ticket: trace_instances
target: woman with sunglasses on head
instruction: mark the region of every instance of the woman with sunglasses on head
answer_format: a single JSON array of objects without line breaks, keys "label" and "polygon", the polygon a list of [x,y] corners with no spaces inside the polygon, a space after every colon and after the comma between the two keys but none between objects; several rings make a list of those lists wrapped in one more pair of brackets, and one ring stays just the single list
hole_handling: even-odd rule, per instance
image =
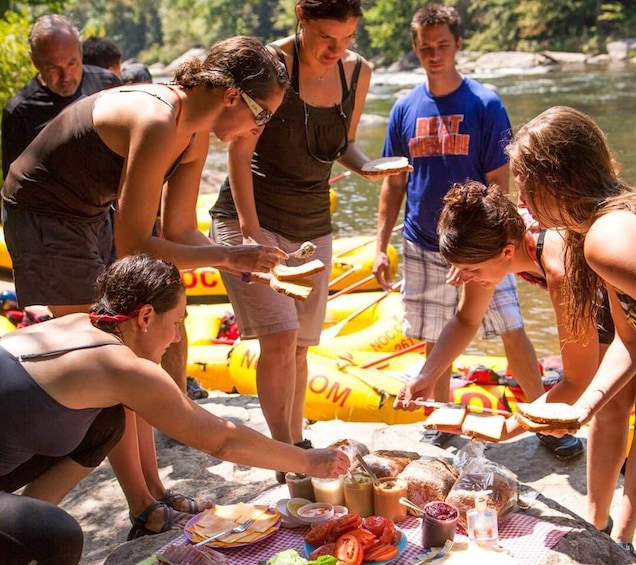
[{"label": "woman with sunglasses on head", "polygon": [[[537,230],[527,226],[515,206],[496,185],[485,186],[476,180],[454,185],[446,195],[438,224],[440,254],[454,267],[452,283],[462,285],[461,299],[456,314],[445,327],[432,353],[428,357],[420,375],[401,390],[395,402],[396,408],[415,409],[412,399],[429,399],[437,380],[456,357],[464,351],[475,335],[484,317],[496,287],[507,274],[516,274],[530,283],[548,291],[555,312],[563,367],[563,380],[540,398],[539,402],[574,402],[592,379],[602,350],[612,338],[611,324],[590,325],[583,341],[573,341],[563,307],[562,287],[564,272],[564,234],[556,230]],[[514,417],[507,420],[503,440],[524,432]]]},{"label": "woman with sunglasses on head", "polygon": [[[342,475],[350,465],[347,455],[336,449],[303,450],[271,439],[247,427],[217,417],[181,394],[173,380],[157,365],[168,345],[179,340],[186,304],[185,289],[175,266],[144,254],[125,257],[112,264],[98,280],[99,298],[88,313],[73,314],[8,333],[0,339],[0,362],[3,376],[0,388],[0,561],[12,563],[78,563],[83,539],[73,519],[49,506],[59,504],[75,485],[97,467],[124,430],[124,407],[176,440],[221,459],[241,464],[299,472],[324,477]],[[43,524],[41,515],[32,512],[40,506],[47,509],[50,520]],[[10,494],[24,486],[23,496]]]},{"label": "woman with sunglasses on head", "polygon": [[[21,308],[36,304],[47,305],[55,316],[86,311],[95,298],[95,281],[116,254],[120,256],[142,251],[175,263],[179,269],[210,266],[236,271],[268,271],[286,254],[275,247],[259,245],[219,246],[198,230],[195,212],[201,174],[208,154],[210,134],[225,142],[258,131],[263,120],[277,109],[283,99],[288,82],[275,57],[257,39],[240,36],[214,44],[203,60],[193,59],[180,66],[171,84],[141,84],[120,86],[77,101],[52,120],[12,165],[2,188],[4,234],[12,260],[17,296]],[[109,458],[124,487],[133,523],[148,522],[148,531],[161,532],[175,522],[173,512],[196,512],[208,506],[165,490],[157,471],[152,428],[130,415],[126,433]],[[162,237],[153,234],[159,205]],[[185,342],[174,344],[185,360]],[[116,204],[113,228],[110,210]],[[164,518],[160,523],[154,520],[155,514]],[[152,506],[163,500],[163,507]]]},{"label": "woman with sunglasses on head", "polygon": [[[297,32],[268,46],[286,67],[292,84],[283,103],[270,122],[258,133],[229,142],[229,175],[211,212],[213,220],[212,233],[218,243],[232,245],[250,241],[277,246],[287,252],[297,249],[300,243],[310,239],[317,247],[315,256],[328,266],[326,270],[311,277],[315,290],[306,302],[295,302],[286,296],[276,295],[265,285],[246,284],[239,277],[228,274],[223,275],[243,338],[259,338],[260,352],[256,375],[259,399],[273,438],[299,445],[311,445],[302,435],[304,402],[307,379],[307,347],[319,343],[325,312],[332,251],[332,232],[328,181],[334,161],[357,173],[369,160],[355,142],[356,132],[370,83],[371,70],[369,64],[349,48],[362,12],[360,0],[298,0],[295,7],[298,24]],[[299,265],[304,260],[290,259],[288,265]]]},{"label": "woman with sunglasses on head", "polygon": [[[606,289],[616,332],[591,382],[574,405],[581,413],[581,424],[591,420],[590,441],[595,454],[588,458],[587,474],[590,497],[590,521],[600,529],[610,529],[609,508],[625,452],[629,417],[636,403],[636,198],[636,189],[618,177],[619,166],[602,130],[589,116],[573,108],[558,106],[546,110],[520,129],[508,148],[511,168],[521,196],[542,226],[565,230],[565,320],[578,340],[583,335],[598,308],[596,297],[599,289]],[[632,542],[636,525],[636,451],[633,440],[625,468],[624,493],[612,536],[621,546],[634,554]]]}]

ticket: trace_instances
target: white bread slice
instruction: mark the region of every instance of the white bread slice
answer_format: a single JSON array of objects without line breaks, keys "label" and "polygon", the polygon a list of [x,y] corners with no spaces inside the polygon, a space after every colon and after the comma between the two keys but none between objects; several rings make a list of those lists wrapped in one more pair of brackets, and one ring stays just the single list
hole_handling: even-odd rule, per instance
[{"label": "white bread slice", "polygon": [[409,162],[407,157],[393,156],[376,159],[366,163],[361,168],[361,174],[366,177],[378,177],[407,171],[409,167]]},{"label": "white bread slice", "polygon": [[505,417],[502,415],[492,415],[476,414],[468,413],[462,424],[462,434],[467,436],[489,441],[496,442],[500,441],[502,435],[505,422]]},{"label": "white bread slice", "polygon": [[517,403],[516,408],[518,413],[533,422],[540,424],[550,424],[553,429],[571,429],[578,428],[580,424],[578,422],[580,414],[573,406],[565,403]]},{"label": "white bread slice", "polygon": [[269,282],[271,288],[275,291],[301,301],[306,301],[313,290],[313,283],[310,281],[302,279],[291,281],[281,281],[272,275]]},{"label": "white bread slice", "polygon": [[427,417],[423,424],[426,429],[435,429],[441,431],[448,431],[453,430],[457,433],[459,433],[466,414],[466,406],[455,408],[437,408]]},{"label": "white bread slice", "polygon": [[314,260],[292,267],[280,264],[275,266],[272,272],[275,278],[279,281],[296,281],[324,270],[326,266],[318,259],[314,259]]}]

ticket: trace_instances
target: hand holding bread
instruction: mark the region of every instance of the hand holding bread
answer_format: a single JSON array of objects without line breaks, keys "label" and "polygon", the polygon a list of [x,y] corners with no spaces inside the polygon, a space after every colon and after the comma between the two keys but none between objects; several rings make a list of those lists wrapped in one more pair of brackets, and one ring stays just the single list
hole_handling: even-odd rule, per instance
[{"label": "hand holding bread", "polygon": [[563,432],[577,430],[581,425],[581,411],[574,406],[564,403],[545,403],[536,402],[532,403],[517,403],[517,411],[515,416],[520,425],[527,431],[546,433],[544,432],[563,430]]}]

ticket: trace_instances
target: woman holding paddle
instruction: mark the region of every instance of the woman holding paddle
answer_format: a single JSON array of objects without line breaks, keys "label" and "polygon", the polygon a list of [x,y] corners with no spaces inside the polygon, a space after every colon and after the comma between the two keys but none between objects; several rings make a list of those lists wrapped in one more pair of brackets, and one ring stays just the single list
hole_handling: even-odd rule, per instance
[{"label": "woman holding paddle", "polygon": [[[235,245],[247,241],[276,246],[287,252],[297,249],[302,241],[309,240],[317,246],[315,257],[329,267],[324,272],[310,276],[315,290],[306,301],[300,302],[274,293],[264,285],[248,284],[238,276],[223,273],[223,280],[234,309],[242,338],[258,338],[260,349],[256,378],[261,406],[272,436],[281,441],[307,447],[312,444],[303,438],[303,412],[307,379],[307,347],[319,343],[325,313],[332,254],[332,233],[328,181],[335,161],[358,174],[369,160],[354,140],[370,82],[371,66],[349,48],[362,13],[361,0],[298,0],[295,8],[298,21],[298,33],[274,42],[269,47],[285,66],[290,77],[291,86],[282,105],[269,124],[256,134],[229,142],[229,179],[223,184],[217,201],[211,212],[213,237],[220,244]],[[291,259],[288,265],[298,265],[303,260]],[[279,472],[277,479],[284,483],[284,476]]]},{"label": "woman holding paddle", "polygon": [[[548,109],[520,129],[508,149],[512,171],[521,196],[542,226],[564,230],[566,276],[564,280],[565,313],[564,322],[577,340],[583,340],[599,306],[597,298],[599,290],[606,289],[616,333],[590,383],[574,405],[581,414],[580,423],[591,421],[588,463],[588,487],[590,494],[590,521],[600,529],[612,529],[609,507],[625,452],[627,423],[636,403],[636,231],[636,189],[618,177],[619,166],[602,130],[589,116],[572,108],[559,106]],[[633,440],[625,468],[624,490],[620,512],[611,536],[634,556],[632,542],[636,526],[636,452]]]},{"label": "woman holding paddle", "polygon": [[[304,450],[269,438],[247,427],[218,418],[186,397],[158,363],[167,347],[180,339],[186,303],[185,290],[176,267],[147,255],[131,255],[112,264],[99,280],[99,298],[88,313],[71,314],[6,334],[0,341],[0,362],[3,376],[0,380],[0,562],[23,564],[35,562],[66,565],[79,562],[83,542],[81,531],[69,515],[54,507],[99,464],[123,434],[127,417],[123,406],[169,436],[220,459],[237,463],[327,477],[344,474],[350,461],[340,449]],[[142,533],[162,528],[166,510],[156,501],[145,522],[135,521],[132,530]],[[169,516],[174,523],[191,517],[186,513],[174,513]],[[23,496],[10,493],[25,486]]]}]

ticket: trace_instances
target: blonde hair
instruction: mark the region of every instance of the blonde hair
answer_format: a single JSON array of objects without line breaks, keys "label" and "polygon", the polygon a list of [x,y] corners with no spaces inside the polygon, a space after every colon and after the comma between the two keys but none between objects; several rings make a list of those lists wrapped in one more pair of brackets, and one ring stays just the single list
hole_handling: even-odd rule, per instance
[{"label": "blonde hair", "polygon": [[[597,302],[598,290],[604,284],[599,276],[587,265],[584,255],[585,230],[601,215],[615,209],[628,209],[636,211],[636,190],[623,182],[619,176],[619,165],[601,129],[591,117],[571,107],[557,106],[544,111],[520,129],[507,149],[512,173],[522,189],[527,202],[540,221],[547,220],[567,230],[565,241],[565,309],[575,334],[595,318],[599,306]],[[549,214],[544,204],[551,200],[559,210],[559,218]]]}]

